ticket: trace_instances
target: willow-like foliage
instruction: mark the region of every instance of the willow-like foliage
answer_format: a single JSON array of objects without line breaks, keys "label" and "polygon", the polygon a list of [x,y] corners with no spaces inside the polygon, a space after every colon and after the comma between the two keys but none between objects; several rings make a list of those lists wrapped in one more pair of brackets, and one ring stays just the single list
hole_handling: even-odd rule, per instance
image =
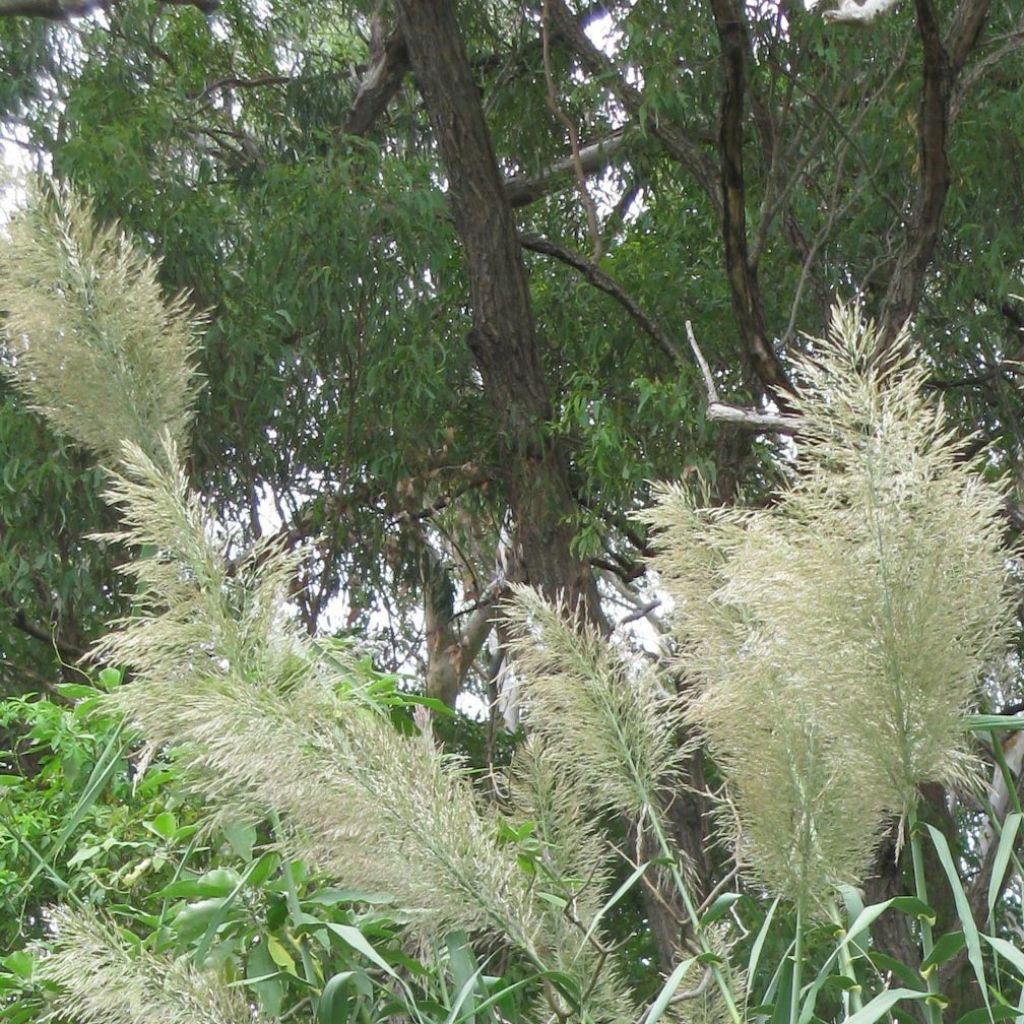
[{"label": "willow-like foliage", "polygon": [[193,361],[201,322],[183,295],[167,299],[157,280],[158,265],[113,225],[102,229],[95,224],[90,203],[70,190],[55,185],[45,194],[37,194],[28,208],[11,220],[0,266],[0,306],[3,310],[8,356],[4,367],[35,406],[60,431],[97,452],[108,465],[117,465],[123,442],[130,441],[154,458],[163,454],[162,436],[167,433],[181,446],[186,440],[197,383]]},{"label": "willow-like foliage", "polygon": [[676,707],[653,672],[632,670],[593,628],[550,604],[531,588],[519,587],[507,609],[513,652],[520,674],[520,692],[530,729],[542,741],[545,759],[584,806],[598,807],[640,819],[649,808],[657,806],[659,789],[670,781],[678,769],[680,753],[677,730],[680,721]]},{"label": "willow-like foliage", "polygon": [[803,383],[795,402],[799,418],[796,476],[769,510],[745,511],[698,509],[681,487],[664,488],[644,520],[658,531],[655,566],[677,603],[678,666],[698,682],[687,715],[705,734],[727,773],[740,853],[753,873],[778,893],[811,907],[823,905],[832,884],[861,876],[886,813],[908,811],[922,782],[964,783],[972,766],[962,717],[976,699],[984,671],[1005,649],[1012,615],[998,518],[1003,492],[983,479],[978,462],[967,460],[946,426],[941,407],[923,394],[927,371],[903,336],[886,360],[876,359],[877,337],[854,309],[837,308],[829,337],[799,369]]},{"label": "willow-like foliage", "polygon": [[253,1013],[242,989],[225,987],[212,972],[199,972],[184,960],[172,961],[126,945],[112,922],[87,909],[60,906],[50,912],[53,937],[36,960],[36,977],[56,985],[53,1007],[54,1016],[87,1024],[243,1024],[259,1024],[261,1018]]}]

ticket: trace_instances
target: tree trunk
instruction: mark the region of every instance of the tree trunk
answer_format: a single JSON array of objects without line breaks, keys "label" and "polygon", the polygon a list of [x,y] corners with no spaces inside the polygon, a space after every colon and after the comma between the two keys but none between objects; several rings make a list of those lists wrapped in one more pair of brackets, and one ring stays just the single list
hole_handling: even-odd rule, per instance
[{"label": "tree trunk", "polygon": [[474,322],[467,339],[498,418],[502,480],[515,521],[513,575],[536,586],[550,599],[564,598],[571,606],[581,607],[589,620],[604,625],[591,568],[571,553],[572,519],[578,508],[569,483],[568,462],[562,445],[545,434],[552,413],[536,342],[528,285],[510,205],[450,0],[398,0],[398,17],[415,77],[429,116],[447,176],[452,216],[465,253]]}]

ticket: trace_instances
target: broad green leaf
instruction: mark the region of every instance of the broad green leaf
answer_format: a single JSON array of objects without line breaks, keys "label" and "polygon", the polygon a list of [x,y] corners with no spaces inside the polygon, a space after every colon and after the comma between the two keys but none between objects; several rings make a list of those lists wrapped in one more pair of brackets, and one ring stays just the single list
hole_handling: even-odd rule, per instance
[{"label": "broad green leaf", "polygon": [[891,1011],[900,1000],[919,1000],[927,997],[928,993],[912,989],[903,988],[884,991],[867,1003],[862,1009],[846,1018],[842,1024],[872,1024]]},{"label": "broad green leaf", "polygon": [[354,976],[354,971],[345,971],[334,975],[327,982],[317,1002],[316,1015],[317,1024],[348,1024],[352,1017],[352,995],[350,981]]},{"label": "broad green leaf", "polygon": [[175,817],[170,811],[164,811],[157,815],[152,821],[144,823],[146,827],[161,837],[168,840],[174,838],[177,832],[177,822]]},{"label": "broad green leaf", "polygon": [[932,951],[929,956],[923,959],[921,966],[921,972],[923,977],[927,978],[933,969],[956,956],[965,947],[966,941],[963,931],[957,931],[945,934],[935,941]]},{"label": "broad green leaf", "polygon": [[475,990],[483,968],[477,964],[467,935],[462,932],[449,934],[446,941],[452,978],[457,990],[457,995],[445,1024],[450,1024],[459,1017],[465,1006],[465,1013],[461,1016],[473,1021],[475,1012]]},{"label": "broad green leaf", "polygon": [[657,1024],[671,1003],[680,985],[696,962],[694,958],[689,958],[678,963],[662,987],[658,995],[652,1003],[643,1019],[643,1024]]},{"label": "broad green leaf", "polygon": [[988,886],[987,899],[989,925],[991,929],[993,920],[995,907],[1015,844],[1017,835],[1024,817],[1020,813],[1014,812],[1007,816],[1003,824]]},{"label": "broad green leaf", "polygon": [[280,941],[273,935],[266,935],[265,939],[268,951],[272,959],[275,963],[289,974],[297,976],[296,966],[294,959]]}]

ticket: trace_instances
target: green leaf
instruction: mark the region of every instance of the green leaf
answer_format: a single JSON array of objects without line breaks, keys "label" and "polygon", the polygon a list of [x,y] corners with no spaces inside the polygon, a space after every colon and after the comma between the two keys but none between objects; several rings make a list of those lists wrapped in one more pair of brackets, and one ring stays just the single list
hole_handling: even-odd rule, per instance
[{"label": "green leaf", "polygon": [[872,1024],[886,1014],[890,1012],[897,1003],[902,1000],[919,1000],[927,997],[928,993],[912,989],[903,988],[884,991],[867,1003],[861,1010],[846,1018],[842,1024]]},{"label": "green leaf", "polygon": [[253,855],[253,847],[257,838],[256,829],[250,825],[229,824],[221,828],[229,844],[237,855],[243,860],[247,862],[251,860]]},{"label": "green leaf", "polygon": [[979,934],[971,912],[970,905],[962,884],[944,835],[932,825],[926,825],[953,894],[968,951],[968,959],[972,966],[986,1006],[990,1006]]},{"label": "green leaf", "polygon": [[728,911],[741,897],[741,893],[727,892],[719,895],[714,901],[709,909],[700,918],[700,927],[705,928],[725,915]]},{"label": "green leaf", "polygon": [[1024,952],[1016,946],[1004,939],[987,935],[982,933],[980,937],[987,943],[1002,957],[1012,964],[1020,976],[1024,979]]},{"label": "green leaf", "polygon": [[921,968],[921,973],[926,979],[935,967],[944,963],[956,956],[967,945],[963,931],[955,931],[941,936],[934,944],[931,954],[922,961]]},{"label": "green leaf", "polygon": [[356,889],[346,889],[327,887],[304,899],[304,903],[326,906],[332,906],[342,903],[363,903],[371,905],[389,904],[393,902],[393,898],[387,895]]},{"label": "green leaf", "polygon": [[317,1003],[316,1014],[317,1024],[347,1024],[353,1018],[353,998],[352,987],[349,983],[355,972],[345,971],[332,976],[326,984]]},{"label": "green leaf", "polygon": [[900,896],[875,904],[870,905],[862,910],[848,930],[842,944],[845,945],[859,941],[862,933],[888,909],[894,909],[934,924],[935,916],[934,910],[924,901],[912,896]]},{"label": "green leaf", "polygon": [[998,1004],[989,1009],[983,1007],[970,1011],[963,1015],[957,1020],[956,1024],[987,1024],[991,1021],[998,1021],[1013,1020],[1021,1016],[1021,1011],[1015,1007]]},{"label": "green leaf", "polygon": [[97,681],[102,688],[108,692],[112,691],[120,685],[122,680],[122,673],[116,669],[109,667],[101,669],[97,676]]},{"label": "green leaf", "polygon": [[163,838],[169,840],[175,837],[177,833],[177,822],[175,817],[170,811],[164,811],[159,814],[150,822],[144,822],[144,826]]},{"label": "green leaf", "polygon": [[468,936],[460,932],[449,935],[446,942],[449,956],[449,964],[453,981],[457,989],[457,994],[444,1024],[453,1024],[456,1020],[470,1022],[475,1021],[476,1007],[476,990],[483,968],[478,964],[469,944]]},{"label": "green leaf", "polygon": [[289,974],[297,976],[296,968],[294,959],[280,941],[275,936],[267,934],[264,938],[266,942],[268,951],[272,959],[275,963]]},{"label": "green leaf", "polygon": [[30,980],[33,972],[34,958],[30,953],[24,950],[18,950],[0,959],[0,963],[13,974],[24,980]]},{"label": "green leaf", "polygon": [[965,716],[964,720],[966,728],[971,731],[982,732],[987,732],[995,729],[1018,730],[1024,729],[1024,715],[1008,716],[975,714]]},{"label": "green leaf", "polygon": [[391,966],[374,948],[368,941],[359,929],[352,926],[338,924],[333,922],[326,922],[325,926],[340,938],[348,945],[396,980],[400,979]]},{"label": "green leaf", "polygon": [[656,1024],[661,1018],[671,1003],[680,985],[695,962],[695,958],[690,958],[680,962],[671,973],[656,998],[651,1004],[643,1020],[643,1024]]},{"label": "green leaf", "polygon": [[747,966],[747,995],[750,995],[764,945],[767,938],[776,911],[779,905],[780,899],[776,897],[771,904],[752,946]]},{"label": "green leaf", "polygon": [[1020,813],[1014,812],[1007,816],[1003,824],[994,861],[987,894],[987,900],[989,927],[992,927],[995,905],[997,901],[1021,824],[1024,817]]},{"label": "green leaf", "polygon": [[868,949],[866,954],[868,961],[881,973],[890,973],[910,988],[919,988],[924,991],[922,979],[919,974],[908,965],[897,959],[874,949]]}]

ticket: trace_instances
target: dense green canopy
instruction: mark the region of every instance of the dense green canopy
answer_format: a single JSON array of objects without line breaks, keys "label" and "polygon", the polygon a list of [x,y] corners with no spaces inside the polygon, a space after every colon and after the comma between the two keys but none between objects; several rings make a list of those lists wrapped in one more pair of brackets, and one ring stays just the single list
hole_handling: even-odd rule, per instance
[{"label": "dense green canopy", "polygon": [[[620,4],[572,9],[555,0],[534,8],[496,3],[458,5],[447,27],[409,22],[405,6],[231,1],[198,4],[125,1],[105,4],[29,2],[2,8],[3,121],[19,152],[92,194],[101,217],[117,218],[161,258],[164,282],[211,314],[200,363],[205,377],[191,472],[222,516],[241,525],[240,544],[278,525],[293,540],[316,538],[298,595],[306,623],[378,633],[386,663],[420,656],[425,625],[432,690],[452,701],[488,627],[458,611],[495,598],[505,577],[585,596],[596,620],[622,616],[608,600],[635,591],[647,545],[625,516],[648,503],[648,481],[700,469],[724,499],[758,500],[775,472],[772,439],[708,420],[708,396],[683,332],[689,319],[726,403],[786,402],[786,368],[805,331],[821,331],[834,298],[859,296],[890,335],[908,316],[964,429],[979,431],[1005,469],[1016,455],[1016,375],[1024,308],[1018,299],[1023,56],[1012,3],[908,1],[866,26],[844,24],[792,3]],[[109,558],[82,538],[104,524],[90,460],[58,443],[8,394],[2,412],[5,493],[0,571],[4,687],[36,686],[52,675],[52,636],[66,657],[85,648],[120,599]],[[459,77],[433,32],[465,43],[465,74]],[[437,125],[462,117],[450,141]],[[605,576],[599,609],[591,574]]]}]

